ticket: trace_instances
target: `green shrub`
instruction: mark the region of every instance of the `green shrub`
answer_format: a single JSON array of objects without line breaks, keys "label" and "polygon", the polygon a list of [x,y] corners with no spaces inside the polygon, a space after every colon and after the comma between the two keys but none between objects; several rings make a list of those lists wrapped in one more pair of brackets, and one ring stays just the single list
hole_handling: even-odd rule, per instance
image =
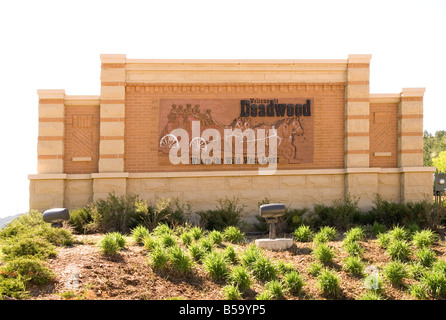
[{"label": "green shrub", "polygon": [[390,230],[388,232],[392,240],[407,240],[409,237],[409,232],[403,227],[401,227],[397,225],[398,226],[395,226]]},{"label": "green shrub", "polygon": [[190,256],[185,253],[179,246],[175,246],[171,248],[170,247],[169,254],[170,255],[169,259],[173,268],[183,273],[192,271],[191,270],[193,265],[193,261],[191,260]]},{"label": "green shrub", "polygon": [[399,261],[390,261],[384,268],[383,273],[393,286],[394,285],[401,285],[403,281],[403,279],[407,277],[408,275],[408,271],[406,265],[402,263]]},{"label": "green shrub", "polygon": [[441,272],[445,274],[446,274],[446,261],[440,260],[438,260],[433,263],[432,270]]},{"label": "green shrub", "polygon": [[116,255],[118,251],[124,248],[125,243],[125,239],[119,233],[115,232],[109,232],[111,233],[107,233],[99,240],[98,245],[102,253],[108,255]]},{"label": "green shrub", "polygon": [[295,294],[300,294],[304,285],[304,281],[301,275],[296,271],[292,271],[287,273],[284,275],[284,280],[285,286],[290,293]]},{"label": "green shrub", "polygon": [[55,277],[54,272],[46,266],[44,262],[38,258],[22,256],[6,262],[0,269],[0,273],[8,275],[10,277],[17,277],[18,279],[22,279],[25,283],[29,281],[34,283],[38,285],[42,285],[47,283]]},{"label": "green shrub", "polygon": [[391,257],[394,260],[399,260],[403,261],[408,260],[408,259],[411,254],[410,244],[405,241],[401,240],[393,240],[395,241],[391,241],[387,248],[387,252]]},{"label": "green shrub", "polygon": [[88,233],[91,232],[91,227],[90,225],[93,221],[92,210],[91,206],[87,206],[82,208],[81,208],[70,211],[70,216],[69,223],[74,229],[77,233],[82,234]]},{"label": "green shrub", "polygon": [[165,234],[172,235],[173,235],[173,230],[165,223],[160,223],[153,229],[152,230],[152,234],[155,236],[161,236]]},{"label": "green shrub", "polygon": [[365,235],[365,233],[364,228],[357,226],[359,227],[354,227],[350,229],[346,232],[344,240],[345,242],[356,241],[360,241],[364,239]]},{"label": "green shrub", "polygon": [[427,267],[431,267],[436,260],[436,255],[434,251],[426,247],[423,247],[417,251],[416,254],[417,257],[419,261],[423,266]]},{"label": "green shrub", "polygon": [[411,296],[417,299],[421,299],[419,300],[425,299],[428,297],[427,290],[426,286],[422,283],[416,283],[409,285],[409,291]]},{"label": "green shrub", "polygon": [[219,245],[221,244],[223,240],[223,236],[221,232],[216,230],[214,230],[210,232],[208,236],[211,242],[215,245]]},{"label": "green shrub", "polygon": [[262,292],[257,295],[256,295],[255,299],[258,300],[271,300],[273,298],[270,291],[268,290],[263,290]]},{"label": "green shrub", "polygon": [[193,237],[191,233],[189,232],[183,232],[180,236],[180,238],[183,244],[187,246],[188,246],[192,243],[193,239]]},{"label": "green shrub", "polygon": [[322,227],[321,227],[319,232],[325,234],[327,237],[329,242],[330,241],[334,241],[338,236],[337,229],[336,231],[335,227],[328,226],[324,226]]},{"label": "green shrub", "polygon": [[202,262],[207,252],[205,248],[196,243],[192,243],[188,248],[191,255],[195,262]]},{"label": "green shrub", "polygon": [[208,253],[212,252],[214,248],[214,243],[207,237],[203,237],[205,238],[201,238],[198,240],[198,244],[204,249],[206,253]]},{"label": "green shrub", "polygon": [[313,233],[310,227],[305,225],[302,225],[295,229],[293,233],[296,240],[302,242],[308,242],[312,241],[313,237]]},{"label": "green shrub", "polygon": [[313,242],[317,244],[325,243],[329,241],[329,239],[326,233],[320,231],[316,233],[313,238]]},{"label": "green shrub", "polygon": [[322,204],[314,204],[313,209],[316,218],[314,222],[315,226],[335,226],[341,228],[346,228],[360,219],[361,213],[358,206],[359,202],[359,198],[349,194],[348,193],[347,197],[334,200],[331,206],[329,206]]},{"label": "green shrub", "polygon": [[143,244],[144,248],[148,251],[151,251],[155,249],[156,248],[161,246],[159,239],[150,235],[147,235],[143,240]]},{"label": "green shrub", "polygon": [[166,249],[161,247],[156,247],[149,255],[149,256],[151,260],[151,265],[154,269],[161,270],[167,267],[168,262],[170,257]]},{"label": "green shrub", "polygon": [[132,228],[131,234],[135,242],[139,245],[144,245],[144,240],[145,238],[150,236],[150,234],[149,230],[145,227],[141,225],[138,225],[138,226],[133,229]]},{"label": "green shrub", "polygon": [[202,229],[199,227],[195,226],[191,228],[190,231],[189,231],[194,240],[198,240],[202,237],[203,233],[203,229]]},{"label": "green shrub", "polygon": [[175,237],[172,234],[168,233],[164,233],[159,236],[159,240],[162,246],[163,246],[166,248],[172,247],[176,245],[177,244],[176,241]]},{"label": "green shrub", "polygon": [[9,244],[2,247],[2,252],[4,255],[4,260],[10,260],[14,259],[18,257],[35,257],[41,259],[45,259],[49,257],[56,257],[55,247],[49,242],[43,239],[36,237],[31,237],[31,235],[27,236],[22,238],[17,238]]},{"label": "green shrub", "polygon": [[256,259],[253,263],[251,268],[254,276],[258,279],[262,281],[267,281],[275,279],[278,274],[278,270],[271,260],[266,257],[261,256]]},{"label": "green shrub", "polygon": [[422,279],[422,278],[427,271],[428,269],[419,262],[414,262],[409,265],[409,273],[411,277],[418,280]]},{"label": "green shrub", "polygon": [[337,297],[341,290],[340,285],[340,280],[338,275],[334,272],[328,269],[324,269],[319,273],[318,278],[318,284],[323,294],[327,294],[333,297]]},{"label": "green shrub", "polygon": [[319,262],[314,262],[310,264],[308,268],[308,273],[315,277],[317,277],[323,268],[322,264]]},{"label": "green shrub", "polygon": [[117,196],[113,193],[109,193],[107,199],[100,199],[94,202],[92,212],[93,222],[97,230],[101,232],[112,232],[116,231],[118,232],[127,233],[139,223],[139,213],[136,211],[135,202],[139,196],[133,194]]},{"label": "green shrub", "polygon": [[0,238],[9,238],[31,232],[30,229],[35,230],[39,227],[43,227],[47,226],[47,223],[43,221],[42,213],[36,210],[32,210],[29,212],[21,215],[11,221],[4,227],[0,231]]},{"label": "green shrub", "polygon": [[317,260],[323,263],[328,263],[333,261],[334,254],[334,250],[331,247],[324,243],[322,243],[317,245],[315,249],[313,250],[313,254]]},{"label": "green shrub", "polygon": [[359,256],[349,256],[348,257],[344,259],[344,262],[343,269],[357,276],[359,276],[363,274],[364,268],[364,264]]},{"label": "green shrub", "polygon": [[225,285],[227,286],[223,287],[223,294],[226,300],[238,300],[242,298],[239,288],[236,286],[231,284],[229,285]]},{"label": "green shrub", "polygon": [[442,272],[438,270],[433,270],[425,273],[422,279],[422,283],[426,286],[428,290],[433,296],[442,297],[446,296],[446,273]]},{"label": "green shrub", "polygon": [[239,205],[240,199],[234,197],[232,200],[227,198],[218,200],[218,204],[214,210],[200,211],[196,213],[200,216],[200,222],[206,229],[211,230],[216,230],[220,231],[224,229],[229,226],[237,226],[240,224],[246,205]]},{"label": "green shrub", "polygon": [[233,268],[229,275],[229,280],[233,285],[237,287],[242,291],[246,291],[251,286],[252,282],[251,276],[249,271],[246,267],[238,265]]},{"label": "green shrub", "polygon": [[391,241],[391,237],[389,233],[379,233],[377,236],[377,241],[380,247],[384,249],[387,249]]},{"label": "green shrub", "polygon": [[71,246],[74,242],[74,238],[71,232],[64,228],[56,228],[52,227],[48,224],[37,228],[35,234],[45,239],[54,245],[59,246]]},{"label": "green shrub", "polygon": [[374,206],[366,214],[372,219],[378,222],[378,223],[383,224],[388,227],[399,224],[404,223],[410,220],[410,211],[405,203],[401,203],[391,202],[383,200],[379,194],[375,194],[375,197],[373,201]]},{"label": "green shrub", "polygon": [[217,280],[226,278],[228,275],[230,270],[228,266],[228,263],[225,258],[223,254],[219,253],[220,252],[213,251],[205,256],[203,262],[203,264],[205,269],[213,279]]},{"label": "green shrub", "polygon": [[280,274],[285,274],[289,272],[295,271],[295,269],[292,263],[287,263],[282,260],[278,260],[280,261],[277,261],[276,266]]},{"label": "green shrub", "polygon": [[374,272],[365,277],[364,280],[364,287],[368,290],[378,293],[381,293],[383,285],[383,282],[379,273],[378,272]]},{"label": "green shrub", "polygon": [[285,208],[285,214],[283,218],[284,218],[286,225],[286,231],[293,230],[294,230],[301,225],[302,225],[303,221],[303,215],[309,211],[309,209],[307,208],[287,208],[289,207]]},{"label": "green shrub", "polygon": [[243,242],[245,239],[245,234],[238,228],[234,226],[228,226],[230,227],[226,227],[223,231],[223,236],[224,240],[229,241],[227,242],[235,243],[235,244]]},{"label": "green shrub", "polygon": [[385,233],[387,230],[386,226],[377,222],[378,221],[374,221],[373,225],[372,225],[370,230],[372,234],[376,236],[381,233]]},{"label": "green shrub", "polygon": [[351,256],[360,256],[364,250],[360,244],[356,241],[349,241],[345,242],[344,240],[343,245],[347,253]]},{"label": "green shrub", "polygon": [[140,199],[135,199],[135,204],[134,202],[135,210],[139,215],[139,219],[141,224],[150,231],[154,229],[160,224],[165,223],[169,214],[169,213],[166,209],[169,204],[169,200],[165,199],[161,199],[157,201],[155,207],[152,207],[146,200]]},{"label": "green shrub", "polygon": [[381,294],[377,292],[372,290],[373,291],[369,291],[365,292],[362,296],[360,296],[359,300],[384,300],[384,299],[381,295]]},{"label": "green shrub", "polygon": [[280,299],[284,298],[284,287],[282,282],[276,279],[275,279],[271,281],[267,283],[266,283],[265,287],[270,293],[272,298],[275,299]]},{"label": "green shrub", "polygon": [[262,257],[262,253],[260,249],[253,243],[247,247],[241,255],[240,260],[241,260],[241,264],[246,267],[251,269],[254,262],[261,257]]},{"label": "green shrub", "polygon": [[233,264],[237,263],[238,261],[237,254],[233,246],[229,245],[225,247],[224,254],[227,260]]},{"label": "green shrub", "polygon": [[412,237],[412,241],[415,246],[419,248],[426,247],[428,247],[432,245],[437,241],[438,241],[438,235],[433,232],[432,230],[426,229],[424,230],[418,231],[414,233]]},{"label": "green shrub", "polygon": [[17,299],[25,299],[29,296],[29,292],[26,291],[26,284],[20,276],[12,278],[0,276],[0,300],[2,300],[6,297]]}]

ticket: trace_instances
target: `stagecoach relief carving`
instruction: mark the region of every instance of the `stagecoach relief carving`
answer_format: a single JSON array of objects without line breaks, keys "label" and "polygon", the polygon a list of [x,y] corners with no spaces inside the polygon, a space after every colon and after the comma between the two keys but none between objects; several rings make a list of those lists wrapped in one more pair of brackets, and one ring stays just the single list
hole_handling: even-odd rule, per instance
[{"label": "stagecoach relief carving", "polygon": [[[192,104],[180,105],[172,104],[171,108],[167,116],[168,122],[161,131],[159,138],[160,142],[159,151],[167,156],[171,148],[179,146],[179,142],[177,137],[170,133],[172,130],[181,128],[187,131],[190,137],[192,130],[192,121],[199,121],[201,130],[210,129],[216,129],[220,131],[222,139],[227,138],[231,138],[248,129],[265,129],[266,135],[264,138],[255,137],[254,140],[264,139],[267,147],[269,140],[268,129],[276,129],[277,135],[277,154],[281,157],[288,160],[289,163],[298,163],[298,157],[299,153],[298,144],[306,139],[303,120],[300,116],[287,117],[280,119],[264,118],[261,122],[253,123],[253,118],[239,116],[227,124],[222,123],[213,118],[211,109],[201,110],[199,104],[191,105]],[[190,147],[192,151],[206,151],[208,144],[213,141],[207,141],[201,137],[196,137],[190,140]],[[240,129],[240,131],[234,131],[232,136],[224,136],[224,129]],[[249,142],[250,137],[246,137],[243,139],[233,139],[242,143]]]}]

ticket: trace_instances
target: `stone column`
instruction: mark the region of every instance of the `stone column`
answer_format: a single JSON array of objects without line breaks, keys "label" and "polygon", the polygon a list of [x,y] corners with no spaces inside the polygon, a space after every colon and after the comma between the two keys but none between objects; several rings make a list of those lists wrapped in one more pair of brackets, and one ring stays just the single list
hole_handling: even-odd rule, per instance
[{"label": "stone column", "polygon": [[125,87],[126,65],[126,55],[120,54],[101,54],[101,82],[100,129],[99,166],[99,173],[94,175],[94,181],[93,185],[94,193],[93,199],[104,198],[109,192],[113,192],[117,195],[126,194],[126,180],[124,172],[124,137],[125,115]]},{"label": "stone column", "polygon": [[423,168],[423,104],[424,88],[403,88],[398,109],[398,165],[402,171],[401,176],[401,200],[406,202],[422,200],[432,198],[433,171],[432,168]]},{"label": "stone column", "polygon": [[370,142],[369,119],[370,115],[369,96],[369,87],[370,65],[371,55],[368,54],[360,55],[355,54],[348,57],[347,74],[347,81],[345,101],[345,128],[344,149],[345,155],[344,159],[346,171],[345,180],[345,194],[359,197],[359,206],[362,208],[367,208],[373,199],[373,194],[377,192],[377,173],[373,170],[369,169],[370,161]]},{"label": "stone column", "polygon": [[39,102],[38,117],[39,115],[38,134],[38,140],[37,153],[38,157],[37,166],[37,174],[56,173],[63,173],[64,129],[65,109],[64,104],[65,94],[65,90],[38,90]]},{"label": "stone column", "polygon": [[39,121],[38,124],[37,161],[37,175],[29,175],[30,183],[30,209],[45,210],[54,207],[63,207],[64,201],[65,178],[63,162],[64,152],[64,135],[65,107],[64,103],[65,97],[65,90],[38,90],[39,103],[38,112]]}]

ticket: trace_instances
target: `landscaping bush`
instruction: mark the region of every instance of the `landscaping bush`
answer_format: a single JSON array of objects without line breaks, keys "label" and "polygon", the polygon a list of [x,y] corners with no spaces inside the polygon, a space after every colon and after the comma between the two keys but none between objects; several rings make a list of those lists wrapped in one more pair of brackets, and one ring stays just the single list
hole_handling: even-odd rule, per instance
[{"label": "landscaping bush", "polygon": [[270,294],[273,299],[280,299],[284,298],[284,292],[285,290],[282,282],[276,279],[273,280],[265,284],[265,289],[269,291]]},{"label": "landscaping bush", "polygon": [[222,231],[229,226],[239,226],[246,206],[239,204],[240,200],[234,196],[232,200],[227,198],[218,200],[218,204],[215,209],[211,210],[196,212],[200,217],[200,223],[205,229]]},{"label": "landscaping bush", "polygon": [[141,225],[138,225],[138,226],[131,230],[131,234],[135,242],[139,245],[143,245],[144,243],[144,239],[149,236],[150,236],[150,234],[149,230],[145,227]]},{"label": "landscaping bush", "polygon": [[133,228],[139,224],[139,214],[136,209],[135,202],[139,196],[133,194],[117,196],[113,193],[109,193],[107,199],[100,199],[94,202],[94,206],[92,211],[93,221],[96,230],[104,233],[111,232],[115,232],[127,233]]},{"label": "landscaping bush", "polygon": [[155,247],[152,252],[149,253],[150,263],[153,268],[157,270],[161,270],[167,267],[168,262],[170,257],[166,249],[161,247]]},{"label": "landscaping bush", "polygon": [[286,289],[291,293],[296,295],[301,293],[304,285],[304,281],[301,275],[296,271],[292,271],[287,273],[284,275],[284,281]]},{"label": "landscaping bush", "polygon": [[192,260],[187,253],[182,250],[179,246],[175,246],[171,248],[170,249],[169,251],[171,266],[172,264],[173,268],[183,273],[192,271],[191,270],[193,265],[193,261]]},{"label": "landscaping bush", "polygon": [[228,264],[228,263],[223,254],[214,251],[204,256],[203,264],[205,269],[213,279],[218,280],[226,278],[228,275],[230,270]]},{"label": "landscaping bush", "polygon": [[418,260],[421,264],[422,265],[426,267],[431,267],[436,260],[436,255],[434,251],[426,247],[423,247],[417,251],[416,254]]},{"label": "landscaping bush", "polygon": [[35,257],[23,256],[7,261],[0,269],[0,274],[5,275],[9,277],[15,277],[22,280],[26,283],[31,282],[38,285],[42,285],[47,283],[54,278],[55,275],[53,271],[47,267],[43,261]]},{"label": "landscaping bush", "polygon": [[302,225],[295,229],[293,233],[296,240],[302,242],[308,242],[312,241],[313,237],[313,233],[310,227],[305,225]]},{"label": "landscaping bush", "polygon": [[267,281],[275,279],[278,274],[278,270],[274,264],[270,259],[266,257],[261,256],[256,258],[251,267],[254,276],[258,279],[262,281]]},{"label": "landscaping bush", "polygon": [[383,273],[393,286],[394,285],[402,285],[403,279],[407,277],[408,275],[408,271],[406,265],[402,263],[399,261],[390,261],[384,268]]},{"label": "landscaping bush", "polygon": [[92,208],[91,206],[87,206],[85,207],[73,210],[70,211],[70,216],[69,223],[74,229],[77,233],[82,234],[90,233],[92,231],[92,227],[91,225],[93,222]]},{"label": "landscaping bush", "polygon": [[233,268],[229,275],[229,280],[233,285],[237,287],[242,291],[246,291],[251,286],[252,282],[250,272],[246,267],[239,265]]},{"label": "landscaping bush", "polygon": [[228,285],[227,284],[224,288],[223,286],[223,294],[226,300],[238,300],[242,298],[240,291],[238,287],[232,284]]},{"label": "landscaping bush", "polygon": [[126,241],[124,237],[118,232],[111,232],[106,234],[100,239],[100,240],[98,244],[99,248],[100,248],[101,252],[107,255],[114,255],[125,247]]},{"label": "landscaping bush", "polygon": [[0,301],[7,297],[15,299],[24,299],[28,297],[30,293],[26,289],[26,284],[24,280],[20,277],[11,278],[0,275]]},{"label": "landscaping bush", "polygon": [[330,296],[335,297],[341,292],[340,283],[340,281],[339,277],[335,272],[328,269],[324,269],[319,273],[318,278],[318,283],[320,290],[321,288],[322,293]]},{"label": "landscaping bush", "polygon": [[326,226],[333,226],[339,228],[347,228],[353,224],[359,221],[361,214],[358,204],[359,204],[359,198],[358,198],[349,194],[344,198],[341,198],[333,201],[331,206],[326,205],[322,204],[313,204],[313,210],[315,214],[312,223],[315,227]]},{"label": "landscaping bush", "polygon": [[343,269],[353,274],[354,275],[359,276],[363,274],[364,268],[364,264],[359,256],[349,256],[344,259],[344,262]]},{"label": "landscaping bush", "polygon": [[418,231],[414,233],[412,237],[412,241],[415,246],[419,248],[428,247],[435,243],[438,239],[438,235],[433,232],[433,231],[429,229],[425,229],[425,230]]},{"label": "landscaping bush", "polygon": [[333,248],[324,243],[319,243],[313,251],[313,254],[317,260],[323,263],[328,263],[333,261],[334,253]]},{"label": "landscaping bush", "polygon": [[223,231],[223,236],[224,240],[225,240],[232,243],[240,243],[244,241],[245,239],[245,234],[238,228],[234,226],[228,226],[230,227],[226,227]]},{"label": "landscaping bush", "polygon": [[408,259],[411,254],[410,244],[403,240],[392,240],[388,246],[387,248],[387,252],[391,257],[394,260],[398,260],[403,261],[408,260]]}]

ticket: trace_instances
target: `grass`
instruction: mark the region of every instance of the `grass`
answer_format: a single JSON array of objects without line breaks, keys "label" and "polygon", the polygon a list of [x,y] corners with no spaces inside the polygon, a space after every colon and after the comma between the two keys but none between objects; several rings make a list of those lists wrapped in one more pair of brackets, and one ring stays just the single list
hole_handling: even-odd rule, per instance
[{"label": "grass", "polygon": [[204,257],[203,264],[205,269],[213,279],[218,280],[225,279],[228,275],[230,270],[226,259],[222,253],[216,252],[215,251],[208,254]]},{"label": "grass", "polygon": [[389,280],[392,285],[402,285],[404,280],[408,275],[409,274],[406,265],[399,261],[390,261],[384,268],[383,273],[388,280]]},{"label": "grass", "polygon": [[319,243],[313,251],[313,254],[317,260],[324,264],[332,262],[335,255],[333,248],[324,243]]},{"label": "grass", "polygon": [[332,297],[336,297],[340,294],[341,290],[340,285],[340,279],[338,275],[333,271],[328,269],[322,269],[318,276],[318,284],[320,289],[323,294],[328,295]]},{"label": "grass", "polygon": [[313,240],[313,233],[310,227],[305,225],[301,225],[301,226],[294,230],[293,234],[296,241],[305,242],[309,242]]}]

